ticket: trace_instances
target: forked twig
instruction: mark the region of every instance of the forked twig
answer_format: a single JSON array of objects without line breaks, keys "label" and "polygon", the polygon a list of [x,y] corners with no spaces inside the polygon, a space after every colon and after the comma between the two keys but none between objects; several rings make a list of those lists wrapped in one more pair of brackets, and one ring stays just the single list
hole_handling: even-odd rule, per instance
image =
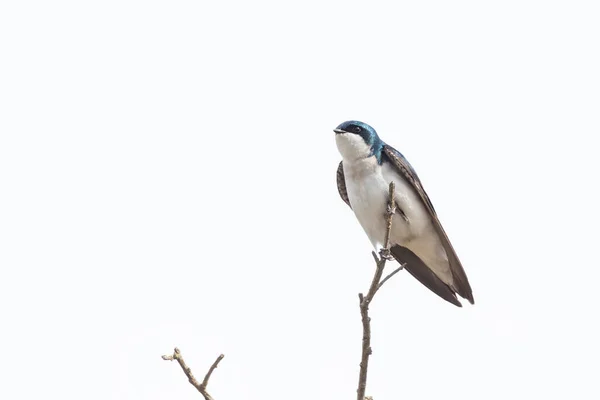
[{"label": "forked twig", "polygon": [[397,273],[403,269],[404,269],[404,264],[402,264],[398,267],[384,278],[385,279],[382,279],[377,288],[378,291],[383,285],[383,284]]},{"label": "forked twig", "polygon": [[207,388],[210,377],[213,372],[217,367],[220,361],[224,358],[223,354],[219,355],[212,365],[200,384],[193,375],[191,370],[186,364],[181,354],[180,350],[176,347],[172,355],[163,355],[161,359],[171,361],[176,360],[179,364],[187,377],[189,381],[203,396],[207,400],[213,400],[212,396],[207,392]]},{"label": "forked twig", "polygon": [[[360,310],[363,328],[362,345],[362,354],[360,366],[359,381],[357,392],[357,400],[372,400],[372,397],[365,397],[369,358],[372,353],[371,345],[371,335],[370,318],[368,314],[369,306],[378,290],[391,278],[405,266],[402,265],[382,279],[383,274],[387,259],[390,257],[390,234],[392,227],[392,220],[395,213],[396,206],[395,199],[395,187],[394,182],[390,182],[389,189],[389,201],[386,215],[387,223],[384,244],[384,246],[380,253],[380,258],[374,251],[372,253],[376,266],[375,273],[366,296],[359,292]],[[219,355],[206,374],[202,383],[199,383],[193,375],[191,370],[186,364],[179,349],[175,347],[173,355],[162,355],[163,360],[177,361],[187,377],[189,381],[203,396],[205,400],[213,400],[212,396],[207,392],[207,387],[211,376],[213,372],[217,367],[220,361],[224,358],[223,354]]]},{"label": "forked twig", "polygon": [[387,259],[390,253],[390,234],[392,227],[392,221],[396,210],[395,193],[395,187],[394,182],[390,182],[389,189],[389,201],[387,209],[386,218],[387,223],[385,235],[384,246],[380,253],[380,258],[374,251],[372,254],[376,264],[376,270],[369,289],[366,296],[359,292],[360,310],[363,328],[362,345],[362,352],[357,393],[357,400],[366,400],[365,396],[369,358],[372,353],[371,342],[371,335],[370,318],[368,314],[369,306],[372,301],[375,294],[381,288],[383,284],[403,268],[403,264],[382,280],[383,273]]}]

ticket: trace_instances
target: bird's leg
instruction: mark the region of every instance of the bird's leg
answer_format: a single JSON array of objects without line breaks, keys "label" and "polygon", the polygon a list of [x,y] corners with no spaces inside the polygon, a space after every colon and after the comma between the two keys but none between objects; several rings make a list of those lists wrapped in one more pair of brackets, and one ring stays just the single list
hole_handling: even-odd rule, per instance
[{"label": "bird's leg", "polygon": [[395,259],[388,248],[382,248],[381,250],[380,248],[379,254],[381,258],[387,260],[387,261],[391,261],[395,260]]},{"label": "bird's leg", "polygon": [[397,209],[397,205],[394,201],[393,207],[391,203],[388,203],[387,206],[387,215],[394,215]]}]

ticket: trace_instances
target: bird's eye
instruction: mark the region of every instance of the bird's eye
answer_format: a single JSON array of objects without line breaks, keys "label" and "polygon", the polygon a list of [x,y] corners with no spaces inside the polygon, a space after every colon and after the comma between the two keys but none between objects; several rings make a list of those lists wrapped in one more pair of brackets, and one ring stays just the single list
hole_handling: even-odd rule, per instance
[{"label": "bird's eye", "polygon": [[357,133],[359,133],[363,130],[359,127],[357,125],[354,129],[354,131]]}]

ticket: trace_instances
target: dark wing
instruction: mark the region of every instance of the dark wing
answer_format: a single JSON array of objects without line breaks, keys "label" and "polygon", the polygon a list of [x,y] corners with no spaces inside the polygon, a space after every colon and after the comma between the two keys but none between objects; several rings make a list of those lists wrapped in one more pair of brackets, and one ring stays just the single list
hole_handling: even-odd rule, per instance
[{"label": "dark wing", "polygon": [[[383,153],[387,159],[394,165],[401,174],[412,186],[419,195],[428,210],[432,222],[446,252],[453,277],[454,287],[450,288],[445,285],[447,289],[453,289],[461,296],[466,299],[472,304],[474,304],[473,294],[465,272],[451,243],[438,218],[433,206],[420,181],[415,171],[403,155],[392,147],[386,144],[383,149]],[[429,275],[433,276],[439,280],[424,264],[419,258],[420,263],[414,262],[412,266],[407,265],[406,269],[422,283],[443,298],[455,304],[453,301],[447,299],[442,288],[435,290],[439,285]],[[421,271],[422,267],[430,272]],[[407,256],[406,252],[402,251],[402,255]]]},{"label": "dark wing", "polygon": [[337,171],[337,183],[338,189],[340,196],[345,203],[351,208],[352,208],[349,201],[348,195],[346,190],[346,186],[343,168],[343,162],[342,160],[339,164]]},{"label": "dark wing", "polygon": [[405,265],[405,269],[420,282],[429,289],[445,300],[459,307],[463,306],[458,300],[453,290],[436,276],[431,269],[428,268],[421,259],[410,250],[408,248],[397,245],[395,245],[390,250],[395,259],[399,262]]}]

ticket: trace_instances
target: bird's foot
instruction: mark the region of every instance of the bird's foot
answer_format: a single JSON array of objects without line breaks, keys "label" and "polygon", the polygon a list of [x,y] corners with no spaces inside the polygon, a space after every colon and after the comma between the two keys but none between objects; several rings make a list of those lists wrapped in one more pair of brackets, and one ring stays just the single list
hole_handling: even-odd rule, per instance
[{"label": "bird's foot", "polygon": [[379,252],[380,257],[388,261],[392,261],[395,260],[389,249],[385,248],[382,248]]},{"label": "bird's foot", "polygon": [[389,203],[387,205],[387,215],[394,215],[396,212],[396,206],[395,204],[393,205]]}]

